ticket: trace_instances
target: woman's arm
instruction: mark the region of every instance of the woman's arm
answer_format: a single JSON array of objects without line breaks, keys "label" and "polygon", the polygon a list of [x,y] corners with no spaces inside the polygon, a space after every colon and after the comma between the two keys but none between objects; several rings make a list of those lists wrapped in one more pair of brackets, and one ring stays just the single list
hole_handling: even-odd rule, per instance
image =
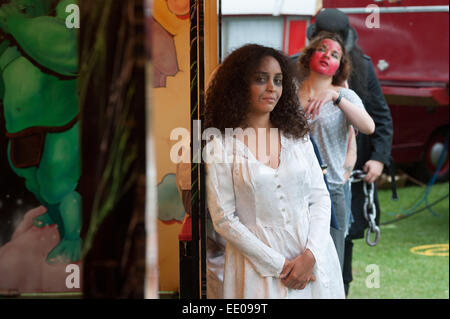
[{"label": "woman's arm", "polygon": [[347,148],[346,157],[344,163],[344,171],[345,169],[344,178],[345,182],[347,181],[350,176],[353,169],[356,163],[357,158],[357,154],[356,135],[353,126],[349,126],[349,135]]},{"label": "woman's arm", "polygon": [[223,155],[225,152],[222,142],[219,138],[215,138],[207,144],[205,153],[207,165],[206,186],[208,207],[214,227],[219,234],[231,245],[238,249],[252,264],[260,275],[264,277],[279,277],[289,264],[285,257],[258,239],[245,225],[241,223],[236,213],[234,189],[232,173],[232,163],[229,163]]},{"label": "woman's arm", "polygon": [[[345,115],[351,124],[357,129],[363,133],[369,135],[373,133],[375,129],[375,124],[373,120],[367,112],[363,107],[359,107],[353,103],[348,99],[346,97],[342,97],[337,107],[339,107]],[[332,99],[334,103],[339,97],[339,93],[335,91],[331,90],[333,95]]]},{"label": "woman's arm", "polygon": [[[338,106],[342,111],[345,115],[350,123],[357,129],[363,133],[369,135],[373,133],[375,129],[375,124],[373,120],[363,107],[358,106],[351,101],[347,98],[343,96],[340,101]],[[333,103],[339,98],[339,93],[332,89],[328,89],[323,91],[313,98],[309,104],[305,108],[305,112],[307,117],[311,114],[313,119],[318,116],[323,105],[331,100]]]},{"label": "woman's arm", "polygon": [[311,141],[309,139],[303,147],[303,151],[307,161],[310,164],[311,186],[307,199],[310,218],[310,228],[305,251],[299,256],[292,261],[293,265],[290,275],[281,281],[288,287],[298,289],[303,289],[309,281],[316,280],[312,273],[315,263],[320,261],[322,255],[330,241],[326,240],[330,235],[331,203],[330,196],[325,184],[320,166],[315,155]]},{"label": "woman's arm", "polygon": [[311,183],[311,187],[307,201],[309,204],[310,224],[309,235],[307,242],[306,248],[312,252],[316,261],[320,258],[320,252],[323,251],[324,245],[329,244],[324,239],[329,235],[331,214],[331,201],[330,196],[324,181],[322,171],[316,158],[314,152],[311,142],[309,140],[305,146],[304,144],[305,155],[310,165]]}]

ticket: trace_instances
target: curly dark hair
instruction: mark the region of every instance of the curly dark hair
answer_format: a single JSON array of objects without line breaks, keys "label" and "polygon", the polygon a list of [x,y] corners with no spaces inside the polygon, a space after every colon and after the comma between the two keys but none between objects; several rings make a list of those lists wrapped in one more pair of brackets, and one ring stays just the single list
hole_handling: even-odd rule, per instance
[{"label": "curly dark hair", "polygon": [[226,128],[236,128],[240,127],[244,129],[248,127],[247,118],[250,108],[250,86],[252,78],[264,57],[271,56],[278,61],[283,74],[282,85],[283,89],[282,94],[277,104],[270,114],[270,120],[272,124],[283,132],[285,136],[293,138],[302,138],[309,132],[309,127],[298,97],[296,77],[298,71],[295,64],[283,53],[272,48],[254,44],[248,44],[233,51],[218,68],[210,84],[206,94],[205,128],[218,128],[223,134]]},{"label": "curly dark hair", "polygon": [[320,44],[323,40],[328,39],[338,42],[341,47],[342,51],[342,55],[339,68],[338,69],[333,77],[332,82],[333,85],[342,85],[349,77],[351,73],[351,62],[349,54],[346,52],[344,43],[340,35],[335,33],[331,33],[326,31],[321,31],[318,35],[313,38],[307,47],[304,48],[300,56],[299,61],[299,65],[300,79],[304,80],[308,77],[310,70],[310,61],[312,56]]}]

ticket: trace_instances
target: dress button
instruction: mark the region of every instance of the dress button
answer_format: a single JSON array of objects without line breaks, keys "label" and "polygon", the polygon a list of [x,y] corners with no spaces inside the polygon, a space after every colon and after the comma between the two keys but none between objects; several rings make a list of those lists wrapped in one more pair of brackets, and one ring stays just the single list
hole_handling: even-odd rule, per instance
[{"label": "dress button", "polygon": [[276,179],[278,176],[277,172],[275,175]]},{"label": "dress button", "polygon": [[282,212],[285,212],[285,208],[284,209],[283,207]]},{"label": "dress button", "polygon": [[281,185],[277,185],[277,188],[281,188]]},{"label": "dress button", "polygon": [[280,200],[284,199],[284,197],[282,196],[280,196]]}]

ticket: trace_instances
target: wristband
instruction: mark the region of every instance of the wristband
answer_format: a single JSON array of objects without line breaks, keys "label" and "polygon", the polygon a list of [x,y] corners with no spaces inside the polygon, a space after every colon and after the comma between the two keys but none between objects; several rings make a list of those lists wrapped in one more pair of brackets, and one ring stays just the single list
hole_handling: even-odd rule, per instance
[{"label": "wristband", "polygon": [[339,95],[338,97],[334,102],[335,105],[338,106],[339,106],[340,101],[341,101],[343,96],[342,95],[339,91]]}]

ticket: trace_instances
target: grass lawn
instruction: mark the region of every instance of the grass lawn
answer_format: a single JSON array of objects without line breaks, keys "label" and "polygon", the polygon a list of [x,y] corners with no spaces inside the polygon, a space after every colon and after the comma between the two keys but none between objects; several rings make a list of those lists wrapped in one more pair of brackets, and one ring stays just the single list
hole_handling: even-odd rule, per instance
[{"label": "grass lawn", "polygon": [[[436,217],[427,210],[385,226],[381,226],[381,236],[378,245],[374,247],[370,247],[365,243],[365,239],[355,240],[353,254],[353,281],[350,286],[349,299],[412,298],[431,298],[436,299],[449,298],[449,199],[447,198],[432,207],[434,211],[440,215]],[[425,188],[413,186],[398,189],[399,201],[395,202],[391,200],[391,190],[379,190],[379,196],[381,211],[381,223],[394,219],[396,215],[388,212],[395,212],[399,213],[408,209],[420,200],[425,192]],[[429,204],[449,193],[449,183],[435,184],[428,197]],[[419,246],[440,244],[445,246],[440,250],[428,250],[428,255],[421,255],[411,252],[412,248]],[[377,266],[379,271],[379,286],[377,289],[376,272]],[[373,269],[370,265],[377,265]],[[423,203],[420,207],[424,207]]]}]

